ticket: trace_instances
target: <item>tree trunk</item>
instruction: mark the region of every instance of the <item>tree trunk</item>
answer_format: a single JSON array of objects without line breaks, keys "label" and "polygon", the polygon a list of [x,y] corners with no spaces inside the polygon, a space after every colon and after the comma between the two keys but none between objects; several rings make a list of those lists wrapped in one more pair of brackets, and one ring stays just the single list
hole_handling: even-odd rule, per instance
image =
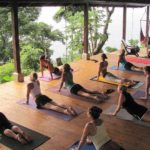
[{"label": "tree trunk", "polygon": [[93,55],[95,55],[101,52],[102,52],[102,48],[107,40],[108,40],[108,32],[107,34],[109,24],[110,22],[110,20],[115,8],[113,6],[109,11],[109,9],[107,6],[106,9],[107,15],[106,22],[105,26],[103,30],[103,34],[105,37],[103,40],[98,43],[97,47],[93,53]]}]

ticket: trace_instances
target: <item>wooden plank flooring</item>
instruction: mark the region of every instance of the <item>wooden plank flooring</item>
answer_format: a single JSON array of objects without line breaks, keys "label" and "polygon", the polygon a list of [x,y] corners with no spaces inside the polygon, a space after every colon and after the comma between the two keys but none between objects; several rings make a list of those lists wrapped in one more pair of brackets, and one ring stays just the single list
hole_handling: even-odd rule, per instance
[{"label": "wooden plank flooring", "polygon": [[[86,112],[82,114],[74,119],[70,121],[65,121],[56,118],[52,116],[46,115],[36,110],[31,109],[21,106],[16,103],[18,100],[26,97],[26,85],[30,78],[26,77],[24,83],[17,83],[13,81],[0,85],[0,111],[6,114],[9,119],[24,126],[34,130],[51,137],[51,139],[36,149],[37,150],[64,150],[73,143],[80,138],[82,129],[87,120],[86,116]],[[127,150],[149,150],[150,144],[150,128],[138,125],[131,122],[126,121],[115,118],[116,117],[101,115],[104,121],[109,134],[113,139],[119,143]],[[88,79],[97,74],[98,68],[98,64],[91,61],[80,60],[71,64],[72,68],[79,69],[74,74],[74,81],[92,90],[98,90],[100,91],[104,89],[111,88],[116,89],[116,86],[111,85],[92,81]],[[78,106],[86,110],[94,104],[85,102],[53,93],[47,90],[49,87],[58,85],[61,80],[56,80],[48,82],[40,81],[41,85],[42,92],[58,102],[74,106]],[[113,73],[120,76],[129,78],[139,80],[144,82],[144,75],[135,74],[129,73],[124,73],[119,71],[109,70]],[[97,105],[104,109],[105,109],[115,103],[118,98],[117,92],[114,92],[108,101]],[[117,55],[112,54],[108,58],[110,66],[116,64]],[[138,102],[150,108],[150,102],[139,101]],[[10,149],[0,144],[0,150],[8,150]],[[95,56],[94,59],[100,60],[100,56]],[[136,91],[132,89],[131,92],[133,93]],[[144,90],[144,85],[140,89]]]}]

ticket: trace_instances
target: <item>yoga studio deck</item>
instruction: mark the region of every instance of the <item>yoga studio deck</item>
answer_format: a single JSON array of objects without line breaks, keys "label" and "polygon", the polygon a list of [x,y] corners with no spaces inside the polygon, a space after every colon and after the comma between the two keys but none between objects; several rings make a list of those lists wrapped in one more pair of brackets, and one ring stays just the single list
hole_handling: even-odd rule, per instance
[{"label": "yoga studio deck", "polygon": [[[0,111],[4,113],[10,120],[52,138],[35,149],[40,150],[64,150],[67,148],[79,139],[81,135],[81,132],[87,120],[86,115],[86,111],[90,106],[95,105],[91,103],[79,100],[51,92],[48,89],[59,85],[60,80],[54,80],[49,82],[41,81],[40,80],[42,92],[56,101],[63,104],[67,104],[75,107],[79,107],[85,110],[85,112],[73,119],[69,121],[65,121],[57,118],[53,116],[45,114],[36,110],[37,109],[31,109],[22,105],[18,105],[17,101],[26,97],[26,85],[29,79],[27,76],[24,83],[17,83],[13,81],[0,85]],[[104,121],[108,132],[111,138],[115,141],[119,143],[127,150],[150,150],[150,127],[143,126],[132,122],[119,119],[115,117],[111,116],[101,115]],[[91,61],[80,60],[71,64],[71,67],[75,69],[74,76],[74,81],[80,84],[89,89],[101,91],[106,89],[111,88],[116,90],[116,86],[114,85],[88,80],[93,76],[97,75],[98,63]],[[120,76],[129,78],[135,80],[143,81],[144,83],[145,78],[143,74],[131,73],[113,70],[110,70],[113,73]],[[116,91],[114,93],[110,94],[110,98],[106,102],[98,104],[99,107],[106,109],[113,104],[117,103],[118,95]],[[112,54],[108,56],[109,65],[109,69],[112,65],[116,65],[116,62],[118,58],[116,54]],[[146,101],[138,100],[137,102],[142,104],[149,108],[150,108],[150,102]],[[144,90],[144,86],[139,87],[141,88],[135,89],[130,89],[131,93],[133,93],[137,90]],[[8,150],[9,148],[1,144],[0,145],[0,150]],[[100,59],[99,55],[93,58],[99,60]]]}]

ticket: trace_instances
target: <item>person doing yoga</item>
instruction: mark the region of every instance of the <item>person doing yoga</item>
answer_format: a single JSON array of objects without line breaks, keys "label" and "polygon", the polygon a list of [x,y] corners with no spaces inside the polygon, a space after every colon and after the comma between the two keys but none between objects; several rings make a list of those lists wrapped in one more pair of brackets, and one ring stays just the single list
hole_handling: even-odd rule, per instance
[{"label": "person doing yoga", "polygon": [[140,98],[141,99],[148,99],[148,97],[150,94],[149,95],[150,83],[150,66],[145,66],[144,69],[144,74],[146,75],[146,79],[145,84],[146,84],[145,89],[145,96]]},{"label": "person doing yoga", "polygon": [[50,98],[45,95],[44,96],[41,92],[40,86],[40,82],[38,81],[38,77],[37,73],[32,73],[30,77],[31,81],[32,82],[27,85],[27,99],[26,104],[29,104],[29,96],[31,95],[34,99],[37,106],[37,109],[45,109],[52,110],[68,115],[76,116],[77,114],[76,112],[71,106],[61,105],[55,102]]},{"label": "person doing yoga", "polygon": [[2,112],[0,112],[0,133],[5,135],[6,136],[7,136],[14,139],[15,140],[21,143],[22,144],[26,144],[32,142],[31,136],[30,138],[19,126],[17,126],[12,124]]},{"label": "person doing yoga", "polygon": [[88,144],[93,143],[95,147],[96,150],[124,150],[123,148],[119,146],[116,142],[112,141],[110,137],[108,135],[105,128],[104,123],[102,119],[100,119],[100,116],[102,112],[102,109],[96,106],[92,106],[88,111],[87,115],[90,120],[91,121],[87,122],[84,128],[79,144],[77,147],[72,149],[73,150],[81,150],[83,145],[87,142]]},{"label": "person doing yoga", "polygon": [[143,71],[143,67],[139,67],[134,65],[126,60],[125,55],[125,50],[123,49],[122,48],[121,52],[120,56],[119,56],[117,68],[119,69],[119,65],[121,64],[122,65],[124,69],[128,70],[137,71]]},{"label": "person doing yoga", "polygon": [[119,85],[118,88],[119,97],[118,102],[116,109],[113,113],[109,113],[112,115],[116,115],[119,111],[121,108],[122,107],[127,110],[127,112],[137,119],[140,120],[146,121],[150,121],[150,111],[148,111],[148,109],[146,107],[135,102],[133,98],[129,92],[127,92],[127,87]]},{"label": "person doing yoga", "polygon": [[102,73],[102,75],[106,80],[119,83],[123,82],[123,83],[127,85],[131,85],[134,84],[134,81],[133,81],[126,79],[116,76],[110,72],[107,71],[108,65],[108,61],[106,61],[107,57],[106,54],[102,53],[104,54],[101,54],[102,63],[101,61],[99,65],[98,76],[98,81],[100,76]]},{"label": "person doing yoga", "polygon": [[97,91],[91,91],[87,89],[86,89],[79,84],[74,83],[73,79],[73,75],[71,71],[70,65],[69,64],[65,64],[64,66],[64,70],[63,70],[61,82],[60,86],[59,91],[60,92],[64,82],[65,82],[66,87],[69,89],[71,94],[73,94],[84,97],[90,99],[92,99],[98,102],[100,102],[100,101],[108,99],[108,96],[105,94],[101,93]]},{"label": "person doing yoga", "polygon": [[40,62],[40,68],[42,76],[43,78],[44,72],[45,67],[47,69],[48,69],[49,72],[52,80],[53,80],[53,73],[56,75],[61,76],[62,71],[58,68],[53,66],[53,65],[50,61],[46,59],[45,55],[41,55],[39,60]]}]

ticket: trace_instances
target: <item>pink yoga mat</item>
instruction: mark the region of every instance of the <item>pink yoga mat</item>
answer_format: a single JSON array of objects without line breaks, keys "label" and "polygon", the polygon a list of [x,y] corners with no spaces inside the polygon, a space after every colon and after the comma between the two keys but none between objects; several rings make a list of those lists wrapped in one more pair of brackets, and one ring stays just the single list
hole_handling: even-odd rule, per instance
[{"label": "pink yoga mat", "polygon": [[[39,80],[46,81],[52,81],[51,78],[51,76],[46,74],[45,76],[41,77],[39,77]],[[56,76],[58,75],[53,74],[53,80],[55,80],[61,78],[61,76]]]},{"label": "pink yoga mat", "polygon": [[[136,91],[133,95],[134,99],[138,99],[136,100],[140,99],[140,98],[145,96],[145,92],[143,91],[137,90],[139,91]],[[150,94],[148,97],[148,100],[150,100]]]},{"label": "pink yoga mat", "polygon": [[127,61],[132,62],[146,64],[150,64],[150,58],[146,58],[134,57],[127,57],[127,59],[126,57]]},{"label": "pink yoga mat", "polygon": [[84,110],[78,107],[74,107],[74,108],[78,115],[76,116],[72,116],[66,115],[62,113],[60,113],[56,111],[43,109],[38,109],[37,110],[36,105],[34,101],[34,99],[33,101],[30,97],[29,105],[25,104],[26,100],[27,99],[22,99],[17,102],[17,104],[22,105],[29,108],[36,109],[36,110],[44,113],[48,115],[50,115],[63,120],[68,121],[76,117],[82,113],[84,112]]}]

